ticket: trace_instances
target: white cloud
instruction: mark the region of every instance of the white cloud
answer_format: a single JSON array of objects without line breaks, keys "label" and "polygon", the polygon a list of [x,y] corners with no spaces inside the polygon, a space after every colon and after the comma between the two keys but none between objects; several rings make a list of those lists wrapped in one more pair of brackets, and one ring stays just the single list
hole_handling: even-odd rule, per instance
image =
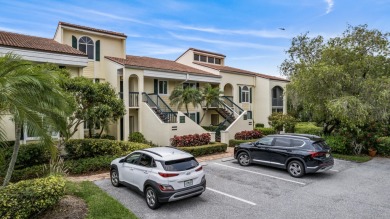
[{"label": "white cloud", "polygon": [[177,39],[185,41],[195,41],[213,44],[216,44],[228,47],[236,47],[255,48],[259,49],[278,50],[282,50],[285,48],[284,47],[265,45],[256,43],[238,42],[227,41],[219,40],[215,40],[204,38],[188,36],[180,35],[172,33],[170,33],[171,36]]},{"label": "white cloud", "polygon": [[326,14],[329,14],[333,9],[334,4],[334,0],[325,0],[325,1],[327,4]]},{"label": "white cloud", "polygon": [[127,53],[131,54],[142,55],[161,55],[178,54],[182,53],[188,48],[182,47],[177,47],[169,46],[158,44],[146,42],[143,42],[139,43],[134,43],[132,47],[128,49]]},{"label": "white cloud", "polygon": [[147,25],[151,25],[150,23],[144,22],[136,19],[125,17],[119,16],[112,14],[107,13],[95,10],[85,10],[85,12],[96,15],[102,16],[108,18],[114,19],[117,20],[127,21],[135,23],[143,24]]}]

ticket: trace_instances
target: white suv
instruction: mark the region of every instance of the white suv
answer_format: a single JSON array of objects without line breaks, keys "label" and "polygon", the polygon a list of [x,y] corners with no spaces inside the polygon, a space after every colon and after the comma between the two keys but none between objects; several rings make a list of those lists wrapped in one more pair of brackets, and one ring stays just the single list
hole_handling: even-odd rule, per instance
[{"label": "white suv", "polygon": [[111,182],[113,186],[119,186],[122,184],[134,188],[145,196],[146,203],[150,209],[157,209],[161,203],[174,201],[194,196],[199,196],[206,190],[206,183],[205,174],[201,166],[191,154],[172,147],[156,147],[136,151],[124,157],[116,159],[111,162]]}]

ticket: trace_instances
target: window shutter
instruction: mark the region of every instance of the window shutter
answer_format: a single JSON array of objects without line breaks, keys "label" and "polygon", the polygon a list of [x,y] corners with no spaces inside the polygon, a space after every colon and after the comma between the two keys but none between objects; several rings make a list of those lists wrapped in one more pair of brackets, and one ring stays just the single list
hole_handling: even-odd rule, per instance
[{"label": "window shutter", "polygon": [[154,94],[158,94],[158,79],[154,79]]},{"label": "window shutter", "polygon": [[72,47],[76,49],[77,49],[77,38],[76,37],[72,35]]},{"label": "window shutter", "polygon": [[200,122],[200,114],[198,111],[196,114],[196,119],[198,125]]},{"label": "window shutter", "polygon": [[242,99],[241,94],[241,87],[239,87],[239,103],[241,103],[242,102],[241,97]]},{"label": "window shutter", "polygon": [[252,103],[252,88],[250,88],[249,91],[249,99],[250,101],[248,102]]},{"label": "window shutter", "polygon": [[95,54],[96,58],[96,61],[100,61],[100,40],[97,40],[96,43],[96,48],[95,52],[96,50],[96,56]]}]

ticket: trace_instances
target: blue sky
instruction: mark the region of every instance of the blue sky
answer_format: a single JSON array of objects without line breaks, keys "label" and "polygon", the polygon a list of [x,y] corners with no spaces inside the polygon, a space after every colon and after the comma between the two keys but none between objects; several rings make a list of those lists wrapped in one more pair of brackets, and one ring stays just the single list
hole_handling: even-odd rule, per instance
[{"label": "blue sky", "polygon": [[178,0],[86,1],[81,0],[73,1],[6,1],[0,0],[0,29],[8,31],[51,38],[53,37],[58,21],[62,21],[99,28],[122,32],[128,35],[127,44],[127,54],[160,58],[174,60],[183,52],[190,47],[222,53],[227,56],[225,64],[230,66],[276,76],[280,75],[278,67],[287,56],[284,51],[289,48],[292,37],[307,32],[311,35],[322,35],[327,38],[340,35],[347,25],[368,24],[370,28],[375,28],[386,32],[390,31],[390,0],[250,0],[190,1]]}]

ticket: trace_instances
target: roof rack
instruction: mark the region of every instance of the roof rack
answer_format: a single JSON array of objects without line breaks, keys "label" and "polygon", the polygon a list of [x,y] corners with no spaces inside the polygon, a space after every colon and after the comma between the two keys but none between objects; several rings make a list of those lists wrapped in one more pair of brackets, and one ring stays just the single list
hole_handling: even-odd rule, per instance
[{"label": "roof rack", "polygon": [[148,149],[141,149],[141,151],[145,151],[156,155],[160,157],[163,157],[161,155],[155,152],[147,150]]}]

